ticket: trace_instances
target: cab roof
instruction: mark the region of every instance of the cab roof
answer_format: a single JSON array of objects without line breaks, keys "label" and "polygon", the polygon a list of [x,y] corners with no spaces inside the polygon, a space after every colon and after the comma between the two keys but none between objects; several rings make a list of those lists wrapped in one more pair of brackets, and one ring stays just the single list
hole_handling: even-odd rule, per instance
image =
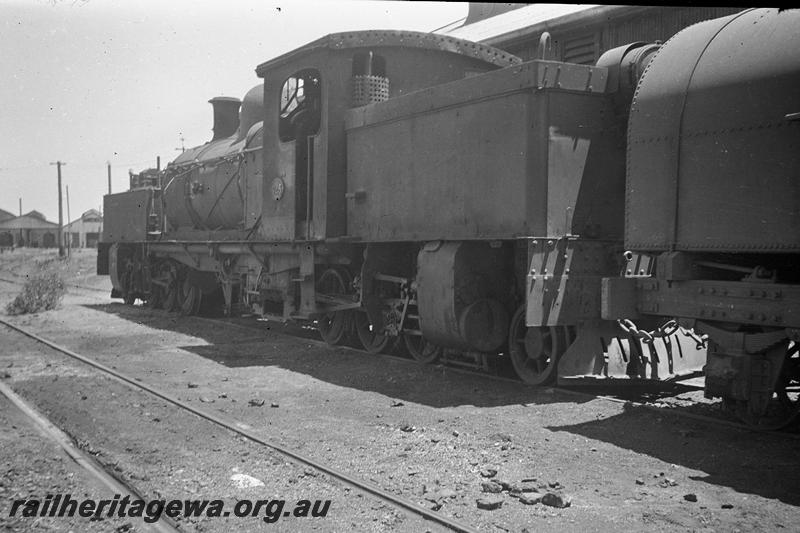
[{"label": "cab roof", "polygon": [[368,30],[336,33],[325,36],[294,50],[260,64],[255,71],[261,78],[269,70],[300,58],[314,51],[321,49],[339,50],[351,48],[378,47],[410,47],[441,51],[475,58],[502,68],[523,62],[520,58],[497,48],[450,36],[423,32],[392,30]]}]

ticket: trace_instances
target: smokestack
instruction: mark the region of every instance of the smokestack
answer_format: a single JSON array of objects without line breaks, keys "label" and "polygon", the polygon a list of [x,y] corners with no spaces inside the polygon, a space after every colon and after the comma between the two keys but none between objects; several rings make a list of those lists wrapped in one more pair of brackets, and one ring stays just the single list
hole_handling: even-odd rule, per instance
[{"label": "smokestack", "polygon": [[213,135],[212,141],[226,138],[232,135],[237,131],[239,124],[239,110],[241,102],[238,98],[230,97],[216,97],[209,100],[213,107],[214,118]]}]

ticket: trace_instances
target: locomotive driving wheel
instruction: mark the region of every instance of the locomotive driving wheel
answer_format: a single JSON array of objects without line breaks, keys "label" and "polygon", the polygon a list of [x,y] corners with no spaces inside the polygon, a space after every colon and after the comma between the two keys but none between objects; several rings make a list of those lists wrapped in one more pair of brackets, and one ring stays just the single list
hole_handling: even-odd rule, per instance
[{"label": "locomotive driving wheel", "polygon": [[[351,311],[335,311],[318,318],[317,325],[322,340],[331,345],[339,345],[345,342],[351,321]],[[350,276],[346,270],[335,268],[328,268],[320,276],[316,284],[316,292],[321,295],[340,297],[347,295],[350,284]]]},{"label": "locomotive driving wheel", "polygon": [[152,284],[149,296],[147,297],[146,304],[149,307],[155,309],[159,309],[163,307],[164,296],[162,287],[156,284]]},{"label": "locomotive driving wheel", "polygon": [[426,364],[432,364],[438,360],[442,353],[442,348],[428,341],[421,335],[404,332],[402,335],[405,347],[409,354],[418,362]]},{"label": "locomotive driving wheel", "polygon": [[123,300],[126,305],[133,305],[136,299],[136,295],[134,291],[134,274],[133,269],[130,265],[129,267],[123,275],[121,280],[123,287]]},{"label": "locomotive driving wheel", "polygon": [[169,261],[161,267],[159,277],[164,281],[163,292],[163,308],[168,311],[177,311],[180,304],[183,300],[180,271],[177,265]]},{"label": "locomotive driving wheel", "polygon": [[796,342],[790,342],[787,348],[782,368],[773,393],[764,413],[753,414],[749,401],[724,398],[725,406],[737,417],[753,429],[765,431],[781,429],[795,421],[800,413],[800,345]]},{"label": "locomotive driving wheel", "polygon": [[151,274],[150,283],[150,291],[146,301],[147,306],[153,309],[162,309],[164,302],[164,287],[159,284],[160,279],[157,279],[162,269],[161,265],[159,265],[153,269],[156,275],[154,278]]},{"label": "locomotive driving wheel", "polygon": [[379,333],[375,327],[370,322],[367,313],[363,311],[356,311],[354,317],[355,327],[357,335],[364,349],[370,353],[375,354],[379,353],[385,350],[388,345],[390,340],[390,336],[385,334]]},{"label": "locomotive driving wheel", "polygon": [[559,357],[566,349],[568,340],[567,335],[569,329],[561,327],[526,327],[526,309],[523,304],[515,314],[511,322],[508,343],[509,354],[516,373],[526,383],[533,385],[545,385],[553,382],[556,376]]},{"label": "locomotive driving wheel", "polygon": [[181,294],[184,297],[180,303],[180,310],[181,314],[190,316],[198,314],[202,300],[202,290],[198,285],[191,283],[189,275],[188,275],[183,278]]}]

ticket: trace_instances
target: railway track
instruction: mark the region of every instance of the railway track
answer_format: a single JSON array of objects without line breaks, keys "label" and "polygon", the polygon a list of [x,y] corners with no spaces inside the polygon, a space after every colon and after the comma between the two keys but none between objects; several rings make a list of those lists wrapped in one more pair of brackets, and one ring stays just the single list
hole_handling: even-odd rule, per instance
[{"label": "railway track", "polygon": [[270,440],[262,438],[246,428],[246,424],[224,418],[195,407],[147,384],[100,363],[91,358],[68,349],[21,327],[0,318],[0,324],[58,352],[92,367],[96,370],[119,381],[128,386],[158,398],[183,410],[237,434],[248,440],[277,452],[294,462],[326,474],[365,493],[376,497],[397,508],[408,512],[457,532],[473,533],[478,530],[448,518],[404,498],[396,496],[369,482],[362,480],[312,459],[297,451]]},{"label": "railway track", "polygon": [[[213,343],[209,347],[213,353],[214,338],[220,337],[221,339],[228,338],[232,340],[241,339],[246,339],[257,340],[264,337],[264,335],[253,335],[254,332],[259,330],[264,331],[266,324],[255,320],[245,319],[215,319],[203,317],[181,317],[176,320],[176,316],[162,311],[148,309],[143,307],[135,306],[125,306],[111,303],[106,309],[104,306],[99,308],[118,315],[120,319],[139,323],[143,328],[164,322],[166,317],[170,317],[172,322],[176,322],[176,327],[175,331],[178,333],[192,335],[192,331],[196,332],[205,330],[211,332],[210,325],[216,326],[211,336],[205,337]],[[741,425],[733,424],[729,424],[712,418],[708,419],[701,417],[686,416],[677,412],[673,413],[669,410],[657,407],[647,406],[645,402],[628,402],[632,405],[641,406],[659,415],[664,414],[664,422],[659,421],[657,424],[650,424],[650,427],[663,427],[664,429],[657,429],[661,432],[677,432],[677,430],[666,429],[671,427],[675,428],[695,431],[699,429],[699,424],[687,427],[685,424],[681,424],[678,418],[672,419],[669,415],[670,413],[676,416],[682,416],[687,419],[701,421],[703,426],[708,426],[712,428],[716,425],[733,426],[736,432],[742,430],[741,437],[734,437],[734,441],[745,443],[751,449],[759,443],[772,443],[768,445],[782,448],[783,449],[794,446],[795,435],[778,434],[770,435],[768,441],[763,437],[751,436],[744,432],[749,430]],[[616,413],[620,411],[619,404],[623,401],[618,399],[595,394],[587,394],[561,387],[554,387],[549,390],[569,394],[576,394],[575,405],[584,403],[577,399],[578,397],[589,398],[598,398],[600,402],[596,402],[588,409],[596,409],[601,410],[607,416],[611,413],[610,420],[618,418],[612,413]],[[371,471],[368,469],[363,470],[359,468],[355,474],[358,477],[367,479],[376,485],[380,488],[388,489],[396,494],[401,494],[400,498],[408,498],[417,502],[416,497],[418,486],[410,490],[406,487],[402,487],[395,481],[385,481],[371,478]],[[464,380],[468,383],[474,383],[481,388],[489,388],[499,390],[502,383],[516,386],[511,388],[519,395],[521,389],[518,382],[501,377],[498,377],[482,374],[479,380]],[[163,391],[164,390],[172,392],[174,390],[170,384],[174,382],[168,378],[166,381],[158,381],[155,379],[148,379],[148,373],[142,373],[136,370],[136,367],[130,367],[128,378],[134,376],[135,383],[127,383],[133,388],[138,388],[138,385],[147,384],[159,383],[158,387]],[[692,447],[701,448],[707,446],[714,446],[712,435],[722,433],[731,436],[736,434],[720,427],[716,431],[712,429],[700,432],[701,435],[708,433],[708,441],[704,440],[688,439],[696,441],[688,446]],[[353,474],[346,464],[340,463],[338,457],[335,452],[334,454],[311,455],[313,457],[324,462],[323,463],[336,465],[336,467],[349,474]],[[457,520],[461,520],[475,527],[479,527],[488,526],[484,520],[491,520],[488,514],[479,518],[472,516],[468,518],[447,512],[449,516],[453,516]],[[621,426],[612,422],[612,426],[602,426],[604,427],[623,427],[630,426],[630,422],[640,420],[644,417],[649,417],[653,419],[656,417],[650,417],[649,413],[640,413],[633,416],[624,416],[617,421],[622,422]],[[96,299],[94,291],[81,291],[76,294],[83,297],[82,303],[86,304],[88,303],[92,304],[102,298],[105,303],[109,303],[105,296],[100,296],[98,293]],[[670,454],[662,455],[659,453],[652,453],[652,450],[644,449],[637,449],[634,445],[633,449],[645,454],[645,456],[652,457],[669,462],[676,462],[675,459],[670,457]],[[188,412],[176,410],[173,411],[173,417],[178,420],[183,420],[182,425],[195,425],[199,422],[191,422],[193,416],[189,416]],[[358,357],[362,357],[365,364],[369,364],[368,359],[372,359],[375,365],[375,356],[362,351],[350,348],[340,347],[336,352],[349,351],[354,354],[359,353]],[[251,427],[257,427],[252,424],[251,419],[246,418],[247,415],[230,415],[213,411],[217,415],[221,415],[225,421],[230,422],[236,419],[244,421],[249,423]],[[419,368],[420,366],[416,361],[403,359],[396,356],[376,356],[382,358],[386,357],[394,362],[412,365],[417,369],[416,372],[420,372]],[[247,437],[242,435],[241,427],[237,425],[232,429],[227,426],[219,426],[234,432],[236,435],[240,435],[252,444],[255,443],[256,446],[264,446],[258,440],[254,441]],[[558,435],[557,439],[570,443],[569,433],[563,433],[557,431],[549,436],[547,431],[540,431],[540,434],[547,435],[552,439],[554,435]],[[105,358],[106,354],[96,353],[91,349],[85,353],[92,355],[96,360],[106,364],[113,364],[113,362]],[[312,344],[324,348],[329,348],[324,342],[314,339],[305,337],[300,345]],[[565,398],[562,393],[557,396],[558,401],[571,411],[572,400]],[[447,368],[447,373],[450,374],[454,372],[474,375],[475,373],[465,369]],[[400,509],[393,503],[374,496],[370,498],[370,501],[382,501],[392,509]],[[44,334],[50,341],[63,342],[59,333]],[[360,365],[358,358],[349,355],[346,360],[355,367]],[[270,324],[272,333],[283,334],[282,328],[275,327],[274,324]],[[276,426],[274,424],[270,431],[276,431],[281,432],[286,428],[280,425]],[[309,465],[290,457],[286,461],[296,464]],[[353,492],[366,496],[370,494],[362,489],[358,488]],[[404,507],[406,516],[420,516]],[[677,462],[681,465],[690,466],[694,465],[696,469],[701,463],[696,464],[689,462],[683,463]],[[313,353],[317,356],[324,357],[326,356],[315,349],[308,353]],[[309,336],[313,335],[314,331],[306,330],[299,333]],[[268,438],[273,438],[271,433],[266,435],[263,431],[258,431],[256,436],[261,434]],[[402,368],[394,367],[393,373],[401,373],[405,372]],[[602,402],[614,402],[618,407],[610,407],[610,403],[604,407]],[[431,378],[434,384],[436,381],[436,374],[439,372],[433,372]],[[436,526],[431,523],[430,527],[434,528],[443,527],[449,527],[440,524]],[[468,531],[467,527],[451,528],[451,529]],[[70,347],[85,352],[76,345],[69,344]],[[571,424],[569,417],[567,420],[561,419],[561,423]],[[148,329],[137,331],[142,334],[147,335]],[[733,462],[739,459],[728,459],[729,464],[737,464]],[[205,403],[197,404],[202,408],[208,408]],[[542,411],[538,416],[547,416],[546,411]],[[348,483],[342,480],[342,484],[352,487],[354,486]],[[294,345],[295,343],[287,339],[284,342]],[[494,386],[490,385],[492,381],[500,381]],[[604,450],[604,447],[598,445],[601,454]],[[622,442],[623,447],[627,446],[625,438]],[[19,335],[6,330],[6,334]],[[487,380],[485,384],[477,384],[482,380]],[[54,348],[46,344],[48,351]],[[679,446],[682,439],[678,437],[677,442]],[[95,316],[91,313],[87,313],[86,317]],[[139,378],[145,378],[143,383],[138,381]],[[569,478],[566,483],[569,487],[571,481]],[[689,490],[697,491],[697,488],[693,487]],[[268,334],[267,338],[276,338]],[[393,427],[395,427],[395,421],[391,421]],[[580,432],[576,435],[588,435]],[[309,467],[315,471],[320,471],[313,467]],[[137,420],[134,415],[130,420]],[[619,441],[610,440],[620,445]],[[304,446],[297,449],[305,450]],[[253,364],[258,364],[258,361],[253,361]],[[545,424],[535,424],[540,427]],[[401,422],[405,422],[405,420],[397,419]],[[412,418],[411,422],[418,422]],[[395,435],[402,435],[402,433],[395,433]],[[555,409],[564,409],[556,406]],[[392,471],[396,476],[398,472]],[[327,474],[332,478],[337,477]],[[449,478],[448,485],[452,482]],[[524,397],[524,391],[520,397]],[[787,442],[787,438],[793,439]],[[537,512],[549,512],[540,510]],[[352,429],[357,430],[355,425]],[[154,398],[161,398],[159,395]],[[280,405],[283,407],[283,400]],[[282,439],[279,436],[274,438]],[[77,293],[73,291],[73,296]],[[227,341],[219,340],[223,343]],[[61,354],[58,359],[62,359]],[[280,454],[280,452],[276,450],[276,453]],[[394,498],[394,493],[390,495]],[[457,509],[454,505],[453,510]],[[460,380],[451,380],[455,382]],[[263,448],[266,451],[268,447]],[[679,479],[682,485],[684,483]],[[417,517],[412,520],[418,520]],[[100,320],[102,325],[103,319]],[[5,329],[1,325],[0,328]],[[196,399],[193,395],[192,399]],[[201,422],[204,424],[209,422]],[[248,428],[244,428],[246,432]],[[448,427],[445,431],[449,431]],[[467,463],[459,463],[464,465]],[[269,347],[269,344],[264,345]],[[426,429],[429,426],[425,425]],[[290,444],[290,447],[295,446]],[[473,475],[478,475],[473,472]],[[513,509],[512,512],[517,512]],[[145,392],[144,394],[150,394]]]},{"label": "railway track", "polygon": [[[678,411],[668,407],[660,407],[646,402],[627,399],[606,394],[600,394],[582,391],[580,386],[573,388],[561,386],[549,386],[541,389],[565,394],[586,399],[594,399],[636,407],[660,414],[666,414],[709,424],[721,425],[745,431],[782,435],[800,439],[800,433],[796,434],[774,430],[758,430],[739,422],[701,414]],[[523,384],[520,379],[456,366],[447,366],[448,371],[470,375],[479,375],[487,379],[506,383]],[[354,352],[369,357],[379,357],[412,365],[421,364],[411,358],[390,354],[372,354],[360,349],[347,346],[338,346],[337,348]],[[258,329],[258,322],[247,325],[234,322],[230,320],[217,320],[205,317],[192,316],[188,318],[213,324],[223,323],[241,330],[251,332]],[[683,392],[691,390],[702,390],[701,386],[660,384],[650,385],[651,388],[659,387],[662,393],[666,394],[675,393],[676,386]],[[331,348],[326,342],[303,335],[304,340],[324,348]],[[601,388],[600,386],[592,385],[585,388]]]},{"label": "railway track", "polygon": [[[625,405],[646,410],[662,415],[664,414],[706,424],[719,425],[737,429],[742,431],[772,434],[800,439],[800,431],[796,424],[791,428],[795,431],[777,430],[761,430],[734,420],[656,405],[651,401],[632,400],[630,395],[603,394],[598,392],[609,387],[601,385],[580,386],[573,387],[557,386],[546,387],[542,389],[566,394],[585,399],[593,399]],[[228,327],[250,333],[261,330],[263,320],[282,326],[281,333],[303,338],[305,342],[327,349],[331,346],[319,339],[315,330],[290,324],[280,320],[239,318],[212,318],[200,316],[184,316],[183,319],[216,325],[224,324]],[[479,375],[486,379],[506,383],[522,384],[521,380],[511,374],[493,373],[482,370],[449,364],[445,361],[448,371],[468,375]],[[701,386],[661,383],[650,385],[648,391],[655,401],[680,393],[695,390],[702,390]],[[411,358],[389,353],[373,354],[352,346],[343,345],[336,348],[373,358],[378,357],[411,365],[421,364]],[[77,284],[66,284],[71,287],[107,295],[109,290]],[[171,316],[168,311],[149,309],[150,313],[162,313],[166,316]],[[18,284],[22,281],[0,278],[0,281]],[[643,384],[632,388],[639,391],[649,385]],[[622,390],[629,389],[628,384]],[[108,301],[106,295],[103,300]],[[595,390],[589,392],[585,389]]]},{"label": "railway track", "polygon": [[[8,386],[0,381],[0,393],[8,399],[10,403],[36,426],[45,437],[58,446],[85,472],[100,484],[114,493],[128,497],[134,500],[144,500],[143,495],[137,491],[133,485],[122,480],[111,471],[75,445],[74,441],[45,417],[26,402]],[[142,520],[138,525],[145,531],[151,531],[157,533],[175,533],[181,531],[169,517],[164,516],[160,521],[153,523],[149,523]]]}]

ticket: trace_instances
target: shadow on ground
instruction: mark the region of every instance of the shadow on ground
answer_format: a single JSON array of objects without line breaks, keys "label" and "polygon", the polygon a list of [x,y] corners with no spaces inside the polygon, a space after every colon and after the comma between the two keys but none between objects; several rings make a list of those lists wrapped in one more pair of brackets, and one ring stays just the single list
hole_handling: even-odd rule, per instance
[{"label": "shadow on ground", "polygon": [[[565,432],[608,443],[673,464],[704,472],[704,475],[690,476],[693,480],[730,487],[740,492],[754,494],[793,505],[800,505],[800,463],[797,459],[800,447],[796,434],[759,433],[679,418],[668,413],[660,414],[641,406],[626,404],[623,413],[603,419],[571,425],[547,426],[553,432]],[[664,426],[670,427],[671,431],[664,431]]]},{"label": "shadow on ground", "polygon": [[110,303],[84,306],[90,309],[107,313],[156,329],[174,332],[201,339],[208,344],[188,345],[177,347],[229,368],[274,366],[301,373],[332,384],[374,392],[435,407],[470,405],[481,407],[519,404],[584,403],[592,399],[592,394],[617,394],[634,401],[647,401],[680,393],[690,389],[675,385],[662,385],[659,391],[650,386],[638,386],[621,388],[595,387],[585,389],[586,395],[566,393],[549,389],[539,389],[519,383],[491,379],[492,375],[511,376],[509,361],[498,360],[486,375],[462,372],[450,365],[421,365],[412,360],[374,356],[345,347],[330,347],[320,344],[318,333],[312,329],[294,324],[248,319],[218,319],[209,321],[142,307]]},{"label": "shadow on ground", "polygon": [[[618,387],[592,387],[584,390],[590,394],[585,396],[535,388],[521,383],[491,379],[494,375],[516,379],[509,360],[502,358],[491,362],[486,374],[460,372],[457,364],[420,365],[406,356],[406,360],[369,355],[363,351],[349,349],[358,345],[357,340],[349,346],[331,347],[322,344],[315,329],[297,324],[238,318],[228,319],[218,316],[212,321],[170,313],[141,306],[127,306],[119,303],[83,305],[89,309],[104,312],[148,327],[182,334],[200,339],[208,344],[195,344],[176,347],[230,368],[275,366],[309,375],[317,379],[337,385],[368,390],[436,407],[459,405],[491,406],[516,404],[579,403],[590,401],[593,394],[623,395],[625,399],[644,401],[677,394],[689,389],[676,385],[661,384],[658,390],[651,385]],[[570,387],[579,392],[584,387]]]},{"label": "shadow on ground", "polygon": [[[375,356],[341,347],[331,348],[317,344],[316,332],[278,323],[236,319],[212,321],[180,316],[142,307],[113,303],[85,306],[151,328],[179,333],[201,339],[207,344],[187,345],[180,348],[229,368],[244,368],[275,367],[306,375],[333,385],[378,393],[396,399],[437,408],[470,405],[482,408],[525,404],[531,406],[582,405],[592,400],[592,396],[547,389],[535,389],[522,384],[491,379],[487,376],[459,372],[444,366],[425,366],[413,362]],[[756,433],[655,412],[632,404],[625,404],[623,412],[612,416],[571,425],[544,425],[550,431],[568,433],[599,441],[703,473],[691,479],[732,488],[740,492],[776,499],[791,505],[800,505],[800,463],[796,459],[800,450],[800,440],[790,436]],[[634,401],[648,401],[683,392],[692,388],[670,387],[660,392],[644,387],[626,387],[615,390],[604,387],[583,390],[596,394],[613,394]],[[671,411],[695,411],[694,406],[678,407]]]}]

